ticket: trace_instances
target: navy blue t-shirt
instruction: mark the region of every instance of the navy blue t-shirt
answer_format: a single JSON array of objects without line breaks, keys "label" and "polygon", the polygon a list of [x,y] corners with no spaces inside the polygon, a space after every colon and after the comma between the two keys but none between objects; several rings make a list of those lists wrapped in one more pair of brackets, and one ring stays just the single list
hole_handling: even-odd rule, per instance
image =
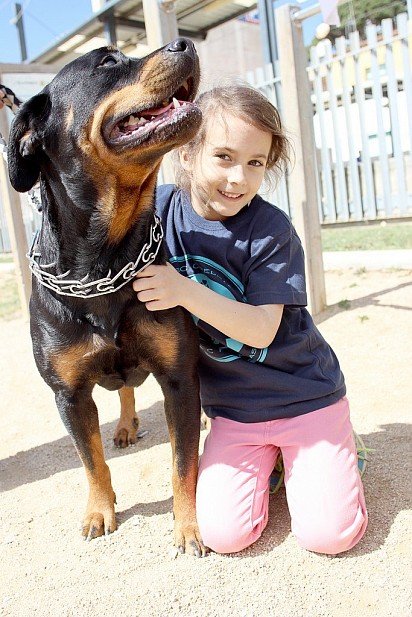
[{"label": "navy blue t-shirt", "polygon": [[258,422],[301,415],[333,404],[345,395],[344,379],[334,352],[322,337],[305,307],[307,301],[305,288],[304,257],[301,243],[287,215],[257,195],[251,202],[236,215],[223,221],[208,221],[193,211],[188,194],[172,185],[164,185],[157,188],[156,209],[162,220],[170,263],[182,274],[226,297],[253,305],[284,304],[283,317],[273,342],[265,349],[254,348],[232,339],[194,316],[200,335],[200,351],[199,374],[202,406],[209,417],[222,416],[239,422]]}]

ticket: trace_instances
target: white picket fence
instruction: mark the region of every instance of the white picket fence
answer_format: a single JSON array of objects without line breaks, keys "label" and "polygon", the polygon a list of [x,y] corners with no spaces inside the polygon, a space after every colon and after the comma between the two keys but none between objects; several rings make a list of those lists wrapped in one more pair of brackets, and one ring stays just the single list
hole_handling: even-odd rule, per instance
[{"label": "white picket fence", "polygon": [[[318,155],[318,184],[320,220],[325,223],[371,220],[412,215],[412,91],[411,56],[412,22],[408,22],[406,13],[396,17],[396,27],[394,31],[392,19],[385,19],[379,27],[373,25],[367,26],[367,41],[361,43],[358,32],[351,33],[349,39],[339,38],[334,49],[328,39],[311,48],[307,71],[312,90],[314,131]],[[282,97],[276,99],[275,84],[281,93],[281,81],[274,78],[270,65],[247,75],[247,80],[267,95],[282,111]],[[288,203],[286,182],[282,182],[272,199],[289,214],[294,205]]]}]

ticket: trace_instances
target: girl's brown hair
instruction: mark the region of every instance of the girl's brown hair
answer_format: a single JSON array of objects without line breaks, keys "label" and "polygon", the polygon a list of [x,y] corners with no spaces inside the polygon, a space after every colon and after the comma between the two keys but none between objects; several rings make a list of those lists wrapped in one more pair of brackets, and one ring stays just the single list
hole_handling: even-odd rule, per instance
[{"label": "girl's brown hair", "polygon": [[260,92],[247,84],[233,82],[227,85],[215,87],[201,94],[196,101],[202,113],[203,118],[199,129],[194,138],[179,149],[174,155],[175,169],[175,181],[178,186],[190,192],[190,173],[181,166],[179,156],[179,152],[184,150],[193,160],[200,151],[205,141],[208,123],[219,112],[227,112],[233,115],[242,117],[245,121],[252,124],[262,130],[272,134],[272,141],[265,172],[265,180],[270,183],[275,183],[286,168],[290,160],[291,147],[282,125],[279,113],[269,100]]}]

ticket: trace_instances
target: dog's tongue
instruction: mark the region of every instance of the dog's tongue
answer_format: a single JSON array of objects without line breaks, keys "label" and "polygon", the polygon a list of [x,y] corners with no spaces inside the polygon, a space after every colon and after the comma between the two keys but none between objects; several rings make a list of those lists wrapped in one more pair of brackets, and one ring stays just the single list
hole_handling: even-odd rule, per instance
[{"label": "dog's tongue", "polygon": [[165,107],[153,109],[146,110],[140,113],[141,116],[157,116],[163,114],[171,108],[173,107],[173,102],[170,103],[170,104]]}]

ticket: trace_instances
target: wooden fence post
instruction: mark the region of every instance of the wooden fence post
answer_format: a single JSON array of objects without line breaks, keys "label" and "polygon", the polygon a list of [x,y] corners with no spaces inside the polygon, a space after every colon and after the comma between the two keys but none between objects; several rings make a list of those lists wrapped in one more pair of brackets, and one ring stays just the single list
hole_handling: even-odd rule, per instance
[{"label": "wooden fence post", "polygon": [[299,8],[289,5],[284,5],[276,10],[275,16],[279,54],[279,64],[282,87],[282,119],[294,145],[294,164],[289,177],[289,185],[290,203],[294,224],[302,242],[305,253],[309,308],[313,315],[320,313],[326,305],[326,297],[318,203],[315,142],[313,124],[313,111],[306,68],[306,51],[304,45],[301,24],[293,22],[293,14]]}]

